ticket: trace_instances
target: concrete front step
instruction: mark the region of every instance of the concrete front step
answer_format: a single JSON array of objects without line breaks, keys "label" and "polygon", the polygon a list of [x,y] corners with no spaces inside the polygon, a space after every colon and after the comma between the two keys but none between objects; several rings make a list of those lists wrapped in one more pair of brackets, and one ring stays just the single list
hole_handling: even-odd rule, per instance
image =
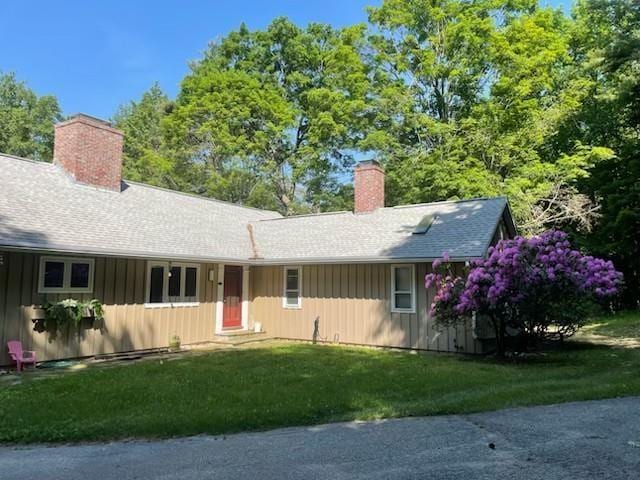
[{"label": "concrete front step", "polygon": [[255,332],[254,330],[234,329],[229,329],[227,330],[223,330],[216,336],[225,337],[250,336],[253,335],[264,335],[266,332]]},{"label": "concrete front step", "polygon": [[260,342],[270,340],[273,338],[264,332],[257,333],[252,331],[240,330],[223,331],[219,334],[215,335],[212,341],[213,343],[229,345],[238,345],[255,342]]}]

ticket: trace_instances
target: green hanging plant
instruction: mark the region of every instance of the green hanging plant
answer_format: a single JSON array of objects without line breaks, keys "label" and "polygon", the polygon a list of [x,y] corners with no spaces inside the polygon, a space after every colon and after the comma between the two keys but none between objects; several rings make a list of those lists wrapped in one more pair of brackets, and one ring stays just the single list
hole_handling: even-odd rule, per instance
[{"label": "green hanging plant", "polygon": [[67,332],[71,329],[79,329],[83,321],[87,319],[92,320],[94,328],[103,322],[104,318],[104,311],[102,303],[98,299],[93,299],[87,302],[83,302],[73,299],[66,299],[55,303],[49,302],[43,305],[44,317],[42,318],[33,319],[34,327],[34,331],[41,333],[48,332],[52,340],[59,334]]}]

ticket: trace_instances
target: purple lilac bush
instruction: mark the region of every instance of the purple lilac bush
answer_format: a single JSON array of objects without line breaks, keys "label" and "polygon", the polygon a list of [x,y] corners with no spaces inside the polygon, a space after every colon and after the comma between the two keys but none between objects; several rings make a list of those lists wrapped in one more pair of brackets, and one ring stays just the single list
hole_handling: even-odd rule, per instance
[{"label": "purple lilac bush", "polygon": [[587,316],[596,308],[617,294],[622,281],[622,276],[609,261],[584,255],[571,247],[567,234],[561,231],[550,231],[530,238],[519,237],[498,242],[496,246],[489,249],[487,257],[472,262],[465,278],[454,275],[445,254],[443,261],[436,260],[433,264],[433,272],[425,277],[425,286],[436,290],[430,312],[440,324],[452,324],[476,315],[489,321],[495,332],[498,354],[504,354],[509,338],[518,338],[517,348],[529,348],[537,346],[541,340],[563,338],[572,335],[584,322]]}]

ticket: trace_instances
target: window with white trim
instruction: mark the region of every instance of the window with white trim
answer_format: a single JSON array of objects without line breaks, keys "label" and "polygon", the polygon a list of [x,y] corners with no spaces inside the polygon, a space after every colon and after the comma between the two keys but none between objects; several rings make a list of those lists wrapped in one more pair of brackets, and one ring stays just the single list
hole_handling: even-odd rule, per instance
[{"label": "window with white trim", "polygon": [[302,288],[302,267],[298,266],[288,266],[284,268],[284,280],[283,303],[283,308],[301,308],[301,302],[302,298],[301,294]]},{"label": "window with white trim", "polygon": [[198,301],[200,270],[199,264],[161,262],[152,261],[148,262],[146,303],[153,304],[196,303]]},{"label": "window with white trim", "polygon": [[40,259],[39,282],[38,289],[38,293],[89,293],[93,291],[94,268],[94,259],[67,257],[42,256]]},{"label": "window with white trim", "polygon": [[415,270],[414,265],[391,265],[391,308],[392,312],[411,313],[415,313]]}]

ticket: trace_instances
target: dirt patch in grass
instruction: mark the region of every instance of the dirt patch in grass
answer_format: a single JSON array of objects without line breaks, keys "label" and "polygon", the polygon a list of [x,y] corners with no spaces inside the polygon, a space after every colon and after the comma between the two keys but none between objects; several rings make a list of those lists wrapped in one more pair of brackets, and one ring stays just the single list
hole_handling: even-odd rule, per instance
[{"label": "dirt patch in grass", "polygon": [[585,330],[575,337],[580,340],[580,341],[620,348],[640,348],[640,338],[613,337],[602,335],[592,334]]},{"label": "dirt patch in grass", "polygon": [[[621,338],[627,340],[640,340],[640,311],[628,311],[618,313],[614,315],[603,316],[595,318],[588,323],[581,331],[585,334],[616,338]],[[629,342],[621,342],[623,344]]]}]

